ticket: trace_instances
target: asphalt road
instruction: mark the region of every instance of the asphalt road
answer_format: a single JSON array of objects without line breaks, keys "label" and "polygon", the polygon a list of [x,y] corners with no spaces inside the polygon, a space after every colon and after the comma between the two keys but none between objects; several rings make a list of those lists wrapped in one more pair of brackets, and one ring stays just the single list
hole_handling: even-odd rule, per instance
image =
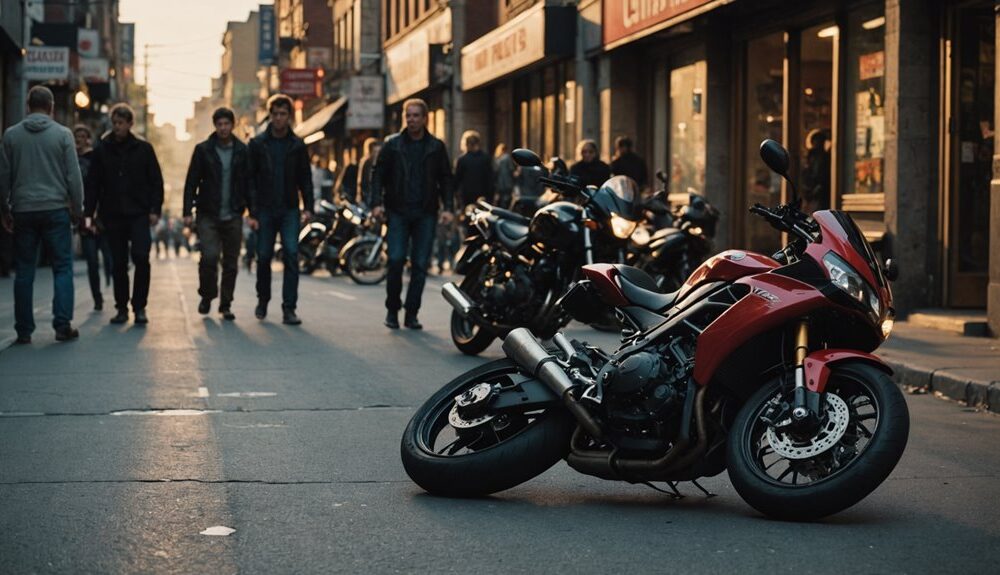
[{"label": "asphalt road", "polygon": [[[438,293],[441,281],[433,277],[425,295],[424,332],[391,332],[382,327],[384,287],[365,288],[323,273],[302,280],[299,310],[305,323],[299,328],[280,325],[278,304],[264,323],[253,318],[253,281],[241,273],[233,323],[197,315],[196,263],[183,259],[154,262],[149,327],[109,326],[110,312],[92,314],[83,276],[77,276],[79,342],[56,344],[48,327],[48,286],[40,274],[36,342],[0,351],[0,573],[611,573],[634,572],[681,573],[993,573],[1000,555],[1000,418],[929,396],[908,396],[913,423],[908,450],[888,481],[862,503],[821,523],[797,524],[766,520],[741,501],[724,474],[702,482],[719,497],[706,500],[691,486],[681,486],[689,497],[676,502],[643,486],[614,483],[579,475],[562,463],[524,486],[482,500],[452,500],[428,496],[407,479],[399,458],[399,437],[414,408],[447,380],[502,353],[496,344],[480,358],[465,358],[453,348],[447,330],[447,307]],[[0,279],[0,320],[9,321],[13,287]],[[607,343],[608,335],[574,327],[574,337]],[[236,529],[228,537],[199,534],[214,525]],[[0,326],[0,342],[13,335],[9,322]]]}]

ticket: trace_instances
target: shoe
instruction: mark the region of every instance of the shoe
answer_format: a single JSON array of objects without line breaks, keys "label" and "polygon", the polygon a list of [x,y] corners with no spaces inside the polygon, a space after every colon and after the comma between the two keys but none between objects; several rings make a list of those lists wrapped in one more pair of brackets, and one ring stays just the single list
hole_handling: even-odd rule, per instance
[{"label": "shoe", "polygon": [[145,310],[134,310],[135,320],[135,324],[143,325],[148,323],[149,321],[147,316]]},{"label": "shoe", "polygon": [[255,317],[259,320],[264,320],[267,314],[267,302],[259,300],[258,304],[255,309]]},{"label": "shoe", "polygon": [[96,299],[94,303],[94,311],[102,311],[103,309],[103,299]]},{"label": "shoe", "polygon": [[202,315],[206,315],[210,312],[211,306],[211,300],[206,298],[202,298],[198,306],[198,313]]},{"label": "shoe", "polygon": [[219,311],[223,318],[224,319],[230,321],[235,320],[235,316],[231,310],[230,306],[220,306]]},{"label": "shoe", "polygon": [[30,335],[21,335],[16,338],[14,343],[20,345],[30,344],[32,340]]},{"label": "shoe", "polygon": [[300,318],[296,314],[294,309],[283,309],[283,323],[287,325],[300,325],[302,322]]},{"label": "shoe", "polygon": [[128,314],[127,310],[123,309],[118,309],[116,315],[111,318],[110,323],[113,324],[125,324],[128,320]]},{"label": "shoe", "polygon": [[384,323],[385,326],[391,329],[399,329],[400,326],[398,318],[398,312],[390,310],[387,313]]},{"label": "shoe", "polygon": [[56,341],[70,341],[78,338],[79,334],[78,330],[68,325],[59,327],[55,331],[55,337]]},{"label": "shoe", "polygon": [[415,314],[406,314],[404,321],[405,327],[415,330],[422,330],[423,328],[422,324],[420,323]]}]

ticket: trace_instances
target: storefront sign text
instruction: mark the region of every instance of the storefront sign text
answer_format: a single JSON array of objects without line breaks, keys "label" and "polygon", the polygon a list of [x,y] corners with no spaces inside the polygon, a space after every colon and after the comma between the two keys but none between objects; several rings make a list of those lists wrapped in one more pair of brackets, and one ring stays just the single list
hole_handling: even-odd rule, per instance
[{"label": "storefront sign text", "polygon": [[603,33],[605,45],[613,44],[638,32],[648,29],[707,4],[719,0],[604,0],[604,12]]},{"label": "storefront sign text", "polygon": [[69,61],[70,49],[66,47],[28,47],[25,56],[24,77],[29,80],[67,80],[69,75]]}]

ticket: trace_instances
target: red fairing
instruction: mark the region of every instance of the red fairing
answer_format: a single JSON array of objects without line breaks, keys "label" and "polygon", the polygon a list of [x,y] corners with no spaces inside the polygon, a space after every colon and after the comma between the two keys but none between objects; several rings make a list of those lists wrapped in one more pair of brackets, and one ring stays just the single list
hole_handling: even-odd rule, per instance
[{"label": "red fairing", "polygon": [[708,259],[695,270],[687,280],[681,290],[681,294],[706,281],[732,281],[747,276],[766,272],[778,268],[779,264],[771,258],[756,253],[737,250],[727,250]]},{"label": "red fairing", "polygon": [[629,305],[629,301],[625,297],[617,280],[619,272],[615,266],[610,264],[592,264],[581,267],[586,278],[590,280],[599,293],[601,300],[610,305],[617,307],[623,307]]},{"label": "red fairing", "polygon": [[694,373],[695,381],[701,385],[708,384],[720,364],[737,349],[745,343],[760,334],[809,313],[813,309],[829,306],[829,301],[814,287],[786,276],[766,273],[737,280],[735,284],[746,284],[752,291],[727,310],[706,328],[698,337]]},{"label": "red fairing", "polygon": [[808,355],[804,362],[805,380],[806,387],[811,391],[823,393],[831,372],[831,365],[846,360],[856,360],[871,364],[885,371],[891,375],[893,370],[879,358],[874,355],[854,350],[844,349],[828,349],[816,351]]},{"label": "red fairing", "polygon": [[823,258],[828,252],[833,251],[855,269],[872,287],[877,289],[881,305],[884,310],[891,304],[891,294],[889,290],[881,287],[864,257],[851,243],[841,225],[830,210],[815,211],[812,216],[821,228],[820,241],[809,245],[805,250],[806,254],[814,259],[822,267]]}]

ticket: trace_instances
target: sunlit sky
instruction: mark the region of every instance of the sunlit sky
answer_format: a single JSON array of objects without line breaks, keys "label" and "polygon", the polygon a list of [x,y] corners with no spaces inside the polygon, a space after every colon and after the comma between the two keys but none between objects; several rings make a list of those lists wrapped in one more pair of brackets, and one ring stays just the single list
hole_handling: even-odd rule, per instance
[{"label": "sunlit sky", "polygon": [[135,23],[136,79],[142,84],[144,45],[149,43],[149,65],[150,107],[155,114],[158,126],[168,122],[177,126],[180,136],[185,137],[185,120],[192,115],[194,102],[211,92],[211,78],[220,73],[223,48],[221,43],[228,21],[246,21],[250,13],[262,4],[273,4],[272,0],[120,0],[120,21]]}]

